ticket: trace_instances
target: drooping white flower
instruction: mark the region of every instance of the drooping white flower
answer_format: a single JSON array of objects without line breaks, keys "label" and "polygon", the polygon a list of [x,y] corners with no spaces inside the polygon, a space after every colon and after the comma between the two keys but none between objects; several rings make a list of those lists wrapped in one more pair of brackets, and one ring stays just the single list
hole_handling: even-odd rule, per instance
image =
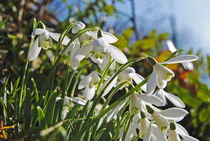
[{"label": "drooping white flower", "polygon": [[170,126],[170,130],[168,132],[168,141],[181,141],[180,136],[186,141],[199,141],[199,140],[189,135],[187,131],[186,131],[184,127],[177,123],[171,123]]},{"label": "drooping white flower", "polygon": [[[117,83],[120,83],[124,81],[129,81],[132,85],[133,81],[137,84],[141,83],[144,79],[142,76],[136,73],[134,68],[130,67],[127,67],[126,69],[119,73],[119,75],[117,77]],[[145,92],[146,90],[146,85],[144,85],[141,87]]]},{"label": "drooping white flower", "polygon": [[186,110],[179,108],[169,108],[165,110],[160,111],[156,111],[151,108],[150,106],[146,105],[147,111],[151,114],[152,118],[153,119],[154,119],[158,127],[163,131],[169,127],[169,121],[170,121],[174,120],[173,121],[177,122],[183,119],[188,113]]},{"label": "drooping white flower", "polygon": [[95,91],[100,80],[100,78],[98,74],[98,72],[94,71],[92,72],[87,76],[82,79],[79,84],[78,89],[82,89],[85,88],[84,91],[84,96],[86,100],[90,100],[94,97]]},{"label": "drooping white flower", "polygon": [[147,118],[144,112],[142,110],[140,114],[141,114],[141,117],[138,122],[139,122],[139,128],[140,126],[139,131],[139,135],[141,139],[143,139],[147,132],[147,130],[150,124],[150,122]]},{"label": "drooping white flower", "polygon": [[156,124],[152,124],[150,121],[150,124],[148,128],[145,136],[144,137],[143,141],[154,141],[152,140],[157,141],[167,141],[165,134],[158,128]]},{"label": "drooping white flower", "polygon": [[[39,54],[41,50],[41,48],[45,49],[45,50],[49,48],[52,48],[53,44],[53,40],[52,40],[53,38],[56,42],[57,41],[59,40],[60,34],[51,32],[45,29],[37,28],[32,32],[32,37],[36,36],[37,35],[39,36],[37,37],[29,50],[28,55],[28,60],[30,61],[34,61],[32,60],[36,59]],[[67,36],[65,36],[62,42],[63,45],[67,45],[70,40]]]},{"label": "drooping white flower", "polygon": [[[64,119],[65,119],[65,118],[67,114],[70,110],[71,107],[69,106],[71,106],[69,101],[72,101],[76,103],[81,105],[85,105],[86,103],[86,101],[78,97],[73,97],[71,98],[67,96],[64,97],[63,106],[61,118]],[[60,101],[61,99],[61,97],[56,97],[56,102]]]},{"label": "drooping white flower", "polygon": [[131,114],[137,114],[141,111],[145,111],[146,109],[146,105],[148,105],[152,106],[153,104],[157,106],[161,105],[162,101],[157,97],[152,95],[143,94],[133,93],[130,97],[130,101],[129,110]]},{"label": "drooping white flower", "polygon": [[98,64],[101,69],[103,70],[108,63],[109,61],[109,56],[110,56],[117,62],[121,64],[123,64],[127,62],[127,58],[121,50],[114,46],[109,44],[109,41],[104,39],[105,38],[98,38],[94,40],[93,39],[92,46],[93,46],[92,55],[90,57],[93,62]]},{"label": "drooping white flower", "polygon": [[194,55],[181,55],[179,56],[178,56],[161,63],[159,63],[153,58],[149,57],[147,58],[149,62],[153,65],[153,71],[149,78],[147,82],[147,92],[148,94],[152,94],[156,88],[156,86],[161,89],[164,89],[166,87],[167,83],[167,82],[171,80],[171,78],[175,76],[174,72],[169,69],[162,64],[170,64],[181,63],[194,61],[198,59],[198,57]]}]

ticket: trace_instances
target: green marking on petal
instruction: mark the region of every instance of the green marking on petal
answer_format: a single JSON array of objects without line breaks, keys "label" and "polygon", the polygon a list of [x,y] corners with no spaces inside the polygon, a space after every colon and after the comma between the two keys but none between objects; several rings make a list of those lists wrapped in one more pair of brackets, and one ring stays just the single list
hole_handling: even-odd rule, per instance
[{"label": "green marking on petal", "polygon": [[139,112],[139,108],[138,108],[134,106],[133,106],[131,110],[131,113],[134,114],[138,114]]},{"label": "green marking on petal", "polygon": [[161,131],[164,132],[168,127],[167,126],[163,126],[162,128],[161,126]]},{"label": "green marking on petal", "polygon": [[170,123],[170,130],[176,130],[176,125],[174,123]]},{"label": "green marking on petal", "polygon": [[173,76],[173,74],[171,73],[167,73],[166,76],[166,80],[171,80]]}]

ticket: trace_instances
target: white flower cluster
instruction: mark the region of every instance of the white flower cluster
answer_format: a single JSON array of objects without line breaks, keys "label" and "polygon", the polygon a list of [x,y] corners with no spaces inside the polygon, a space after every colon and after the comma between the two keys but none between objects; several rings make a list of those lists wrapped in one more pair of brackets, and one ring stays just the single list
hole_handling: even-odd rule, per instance
[{"label": "white flower cluster", "polygon": [[[194,55],[180,55],[159,64],[153,57],[146,57],[147,61],[153,66],[153,71],[146,84],[141,87],[141,91],[135,92],[106,114],[103,118],[108,122],[115,118],[118,113],[129,100],[129,113],[134,116],[129,126],[125,139],[126,141],[133,140],[133,138],[140,138],[146,141],[178,141],[182,140],[191,141],[198,141],[194,137],[190,136],[183,126],[178,123],[189,113],[182,108],[185,108],[185,104],[176,96],[163,90],[167,86],[167,82],[171,80],[175,76],[174,72],[165,66],[167,64],[184,63],[194,61],[198,59],[198,57]],[[117,38],[111,34],[98,29],[93,31],[88,31],[77,38],[67,47],[66,53],[70,52],[70,62],[72,69],[76,70],[83,59],[89,58],[101,68],[103,71],[108,64],[110,59],[115,61],[109,68],[114,71],[116,62],[123,64],[127,62],[127,58],[121,50],[111,44],[116,42]],[[93,71],[88,75],[83,77],[78,86],[79,90],[84,90],[84,99],[77,97],[69,97],[65,96],[64,105],[65,107],[63,111],[63,120],[68,112],[69,101],[73,101],[84,106],[88,100],[91,101],[94,96],[101,78],[101,73]],[[40,52],[41,48],[46,49],[51,48],[53,43],[52,40],[58,41],[60,34],[50,32],[45,29],[37,28],[32,34],[33,36],[38,35],[35,41],[29,51],[28,57],[29,61],[34,60]],[[128,85],[133,85],[141,83],[144,79],[142,76],[136,73],[134,68],[128,66],[126,69],[119,73],[117,77],[109,84],[102,96],[107,95],[110,90],[119,84],[126,81],[128,82],[119,89],[125,88],[128,89]],[[86,27],[82,22],[77,22],[72,29],[72,33],[74,34]],[[163,110],[158,107],[166,106],[166,98],[176,107],[165,109]],[[67,45],[71,39],[66,36],[62,42],[63,45]],[[103,89],[111,78],[111,77],[107,76],[102,86]],[[124,127],[119,134],[119,139],[122,140]],[[57,101],[61,99],[57,97]]]}]

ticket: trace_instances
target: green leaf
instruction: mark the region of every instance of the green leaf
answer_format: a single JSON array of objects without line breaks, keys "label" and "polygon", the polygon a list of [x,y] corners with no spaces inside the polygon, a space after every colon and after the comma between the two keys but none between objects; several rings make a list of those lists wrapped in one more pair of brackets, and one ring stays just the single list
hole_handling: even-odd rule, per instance
[{"label": "green leaf", "polygon": [[44,114],[46,118],[47,125],[51,125],[53,118],[55,107],[56,104],[55,103],[56,101],[57,91],[55,91],[52,93],[51,94],[45,108],[44,109]]},{"label": "green leaf", "polygon": [[20,77],[19,76],[15,83],[12,91],[12,100],[15,96],[17,91],[17,87],[18,87],[20,81]]},{"label": "green leaf", "polygon": [[46,128],[47,128],[47,124],[43,110],[42,111],[41,107],[37,106],[38,116],[39,122],[39,126],[41,129]]},{"label": "green leaf", "polygon": [[134,32],[132,28],[130,28],[130,27],[126,29],[123,33],[123,35],[126,39],[130,39],[133,34],[133,32]]},{"label": "green leaf", "polygon": [[4,122],[5,120],[6,119],[8,118],[8,115],[6,107],[4,103],[0,97],[0,103],[2,104],[4,116]]},{"label": "green leaf", "polygon": [[34,90],[34,94],[36,102],[40,101],[39,100],[39,98],[37,86],[35,81],[34,78],[31,78],[32,83]]},{"label": "green leaf", "polygon": [[155,30],[153,30],[149,33],[149,37],[154,38],[156,37],[157,31]]},{"label": "green leaf", "polygon": [[0,24],[0,30],[2,26],[7,22],[8,18],[7,18],[2,22]]}]

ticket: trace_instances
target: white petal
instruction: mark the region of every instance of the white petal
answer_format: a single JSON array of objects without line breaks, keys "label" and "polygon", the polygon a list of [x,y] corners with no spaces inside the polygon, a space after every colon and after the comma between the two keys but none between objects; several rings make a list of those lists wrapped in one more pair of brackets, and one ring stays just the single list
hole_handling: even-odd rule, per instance
[{"label": "white petal", "polygon": [[175,120],[175,121],[183,119],[188,113],[186,110],[179,108],[170,108],[159,112],[161,115],[170,120]]},{"label": "white petal", "polygon": [[138,114],[143,108],[143,106],[144,104],[139,96],[140,95],[136,93],[132,93],[134,94],[130,95],[130,102],[129,109],[130,113],[134,114]]},{"label": "white petal", "polygon": [[109,122],[110,122],[115,115],[121,110],[126,103],[127,101],[127,99],[125,100],[120,103],[119,104],[119,105],[110,111],[107,115],[106,121]]},{"label": "white petal", "polygon": [[175,123],[176,127],[176,132],[177,130],[178,134],[183,135],[189,135],[186,129],[181,125],[177,123]]},{"label": "white petal", "polygon": [[112,45],[108,45],[107,48],[107,52],[111,55],[114,60],[121,64],[123,64],[127,62],[128,61],[127,58],[121,50]]},{"label": "white petal", "polygon": [[140,121],[140,128],[139,132],[140,138],[144,138],[144,137],[146,134],[148,128],[150,124],[149,120],[146,118],[142,119]]},{"label": "white petal", "polygon": [[187,141],[199,141],[199,140],[191,136],[187,135],[180,135]]},{"label": "white petal", "polygon": [[166,102],[166,100],[165,96],[162,91],[164,91],[160,89],[158,90],[153,94],[162,100],[162,105],[159,106],[165,106]]},{"label": "white petal", "polygon": [[103,37],[101,37],[105,39],[103,40],[105,40],[109,43],[113,43],[117,42],[118,39],[112,34],[108,32],[103,32]]},{"label": "white petal", "polygon": [[198,60],[198,57],[195,55],[181,55],[176,57],[175,57],[167,61],[162,63],[163,64],[168,64],[181,63],[194,61]]},{"label": "white petal", "polygon": [[72,98],[68,97],[69,99],[70,100],[76,103],[81,105],[85,105],[87,101],[79,97],[70,97]]},{"label": "white petal", "polygon": [[151,130],[154,135],[158,140],[163,141],[167,141],[165,135],[163,133],[157,126],[153,125],[151,126]]},{"label": "white petal", "polygon": [[[58,41],[60,37],[61,34],[57,33],[49,32],[49,35],[56,41]],[[62,42],[63,45],[67,45],[69,43],[70,39],[69,37],[65,36]]]},{"label": "white petal", "polygon": [[194,68],[194,67],[193,63],[189,62],[186,62],[182,63],[182,64],[185,70],[193,70]]},{"label": "white petal", "polygon": [[172,94],[168,93],[164,91],[164,93],[168,100],[176,106],[181,108],[185,108],[185,105],[180,98]]},{"label": "white petal", "polygon": [[61,97],[56,97],[56,101],[57,103],[60,99],[61,101]]},{"label": "white petal", "polygon": [[151,132],[152,128],[151,130],[152,126],[151,128],[152,125],[151,122],[148,128],[145,136],[143,140],[144,141],[150,141],[151,137],[151,136],[152,130]]},{"label": "white petal", "polygon": [[85,28],[85,24],[81,22],[77,22],[72,28],[72,33],[74,33],[74,34],[78,32],[80,30],[81,30]]},{"label": "white petal", "polygon": [[78,86],[78,89],[82,89],[87,86],[87,88],[91,80],[91,78],[87,76],[82,79],[81,80]]},{"label": "white petal", "polygon": [[176,51],[177,51],[177,50],[172,41],[170,40],[166,40],[166,43],[168,47],[169,51],[173,52],[172,53]]},{"label": "white petal", "polygon": [[168,141],[181,141],[179,136],[175,130],[170,130],[169,132]]},{"label": "white petal", "polygon": [[152,94],[154,91],[156,87],[156,78],[157,76],[156,71],[154,68],[153,71],[149,78],[147,82],[146,88],[146,92],[149,94]]},{"label": "white petal", "polygon": [[66,116],[69,111],[69,108],[66,106],[64,106],[62,112],[61,119],[64,120]]},{"label": "white petal", "polygon": [[80,63],[80,61],[78,61],[75,57],[76,52],[80,49],[78,42],[77,44],[78,40],[74,45],[71,51],[70,58],[70,64],[73,70],[76,70],[78,67]]},{"label": "white petal", "polygon": [[168,68],[158,63],[154,65],[154,69],[156,69],[158,75],[158,79],[161,80],[167,80],[167,81],[171,80],[171,78],[175,76],[174,72]]},{"label": "white petal", "polygon": [[135,82],[137,84],[141,83],[144,79],[145,78],[140,75],[136,73],[131,73],[130,76],[131,74],[132,78]]},{"label": "white petal", "polygon": [[86,100],[90,100],[94,97],[96,88],[94,87],[96,86],[92,86],[92,88],[89,88],[89,86],[87,86],[84,91],[84,96]]},{"label": "white petal", "polygon": [[80,62],[82,60],[86,57],[93,48],[91,45],[87,45],[83,46],[75,52],[74,58],[78,61]]},{"label": "white petal", "polygon": [[[117,78],[116,76],[113,80],[108,86],[104,92],[105,93],[101,96],[103,96],[107,95],[110,90],[114,87],[117,80]],[[112,77],[110,77],[110,78],[106,80],[103,84],[101,88],[102,91],[104,87],[105,87]]]},{"label": "white petal", "polygon": [[39,28],[37,28],[33,31],[31,36],[37,35],[41,35],[45,30],[46,32],[46,30]]},{"label": "white petal", "polygon": [[104,61],[102,63],[98,63],[99,68],[103,71],[108,64],[109,62],[109,57],[105,55],[102,60]]},{"label": "white petal", "polygon": [[164,117],[160,114],[158,113],[160,112],[155,112],[157,111],[153,112],[152,117],[155,121],[158,127],[162,130],[167,129],[169,125],[169,121]]},{"label": "white petal", "polygon": [[28,55],[28,60],[31,61],[36,59],[39,54],[41,50],[41,47],[38,47],[38,42],[39,38],[37,38],[34,42],[29,50]]},{"label": "white petal", "polygon": [[[145,78],[140,75],[136,73],[131,73],[130,75],[136,84],[137,84],[141,83],[144,79]],[[144,84],[141,88],[142,90],[146,92],[146,84]]]},{"label": "white petal", "polygon": [[157,106],[163,105],[162,104],[162,103],[161,99],[153,95],[141,94],[139,95],[138,93],[139,98],[148,103],[153,104]]}]

